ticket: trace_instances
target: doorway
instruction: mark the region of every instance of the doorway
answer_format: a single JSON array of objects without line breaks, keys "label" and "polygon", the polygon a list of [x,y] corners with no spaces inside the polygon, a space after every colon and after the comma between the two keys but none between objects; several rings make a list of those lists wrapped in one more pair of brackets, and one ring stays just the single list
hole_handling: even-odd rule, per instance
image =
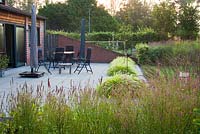
[{"label": "doorway", "polygon": [[5,34],[6,50],[7,55],[9,58],[9,67],[16,67],[23,66],[25,62],[25,40],[24,27],[20,27],[15,25],[9,24],[5,24]]},{"label": "doorway", "polygon": [[14,54],[15,56],[14,49],[14,25],[6,24],[5,25],[5,40],[6,46],[5,44],[6,48],[6,51],[7,55],[9,58],[9,67],[15,67],[15,61]]}]

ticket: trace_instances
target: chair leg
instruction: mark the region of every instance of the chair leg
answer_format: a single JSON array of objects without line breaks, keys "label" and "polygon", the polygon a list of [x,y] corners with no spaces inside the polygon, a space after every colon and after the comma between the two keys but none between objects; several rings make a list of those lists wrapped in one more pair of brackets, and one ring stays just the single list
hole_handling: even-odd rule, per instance
[{"label": "chair leg", "polygon": [[71,66],[69,66],[69,72],[71,75]]},{"label": "chair leg", "polygon": [[91,72],[92,72],[93,75],[93,72],[91,67],[89,63],[88,65],[90,69],[91,70],[87,70]]},{"label": "chair leg", "polygon": [[78,73],[79,75],[80,73],[85,66],[86,68],[85,64],[86,63],[82,64],[82,66]]},{"label": "chair leg", "polygon": [[50,72],[50,67],[49,69],[45,63],[44,62],[44,66],[46,70],[47,70],[49,74],[53,74]]},{"label": "chair leg", "polygon": [[77,70],[78,72],[78,67],[79,69],[81,64],[78,64],[75,70],[74,69],[74,74]]},{"label": "chair leg", "polygon": [[[87,70],[87,72],[91,72],[93,74],[92,68],[91,68],[90,64],[89,64],[88,63],[86,64],[86,70]],[[87,66],[89,66],[87,67]],[[88,67],[89,67],[89,68]]]}]

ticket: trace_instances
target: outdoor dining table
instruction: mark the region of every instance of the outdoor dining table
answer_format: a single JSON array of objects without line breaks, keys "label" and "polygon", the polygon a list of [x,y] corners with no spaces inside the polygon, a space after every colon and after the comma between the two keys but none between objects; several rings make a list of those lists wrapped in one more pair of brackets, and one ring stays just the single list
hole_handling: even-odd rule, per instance
[{"label": "outdoor dining table", "polygon": [[53,52],[54,56],[56,53],[62,53],[66,55],[70,54],[74,54],[76,52],[74,51],[64,51],[64,53],[62,52]]},{"label": "outdoor dining table", "polygon": [[[72,63],[60,63],[58,64],[59,70],[59,74],[61,74],[61,68],[63,67],[66,68],[64,67],[69,67],[69,72],[71,75],[71,69]],[[62,52],[54,52],[53,54],[59,53],[63,53],[65,55],[70,55],[76,53],[73,51],[64,51],[64,53]]]}]

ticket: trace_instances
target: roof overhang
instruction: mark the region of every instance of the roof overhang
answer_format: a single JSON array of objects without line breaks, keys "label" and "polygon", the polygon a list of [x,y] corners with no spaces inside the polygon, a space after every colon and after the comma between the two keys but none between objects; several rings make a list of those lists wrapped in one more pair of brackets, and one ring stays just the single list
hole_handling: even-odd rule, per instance
[{"label": "roof overhang", "polygon": [[[0,5],[0,12],[1,10],[5,11],[20,15],[31,17],[31,13],[28,13],[19,9],[12,7],[1,4]],[[46,19],[48,18],[41,16],[37,15],[37,19],[47,20]]]}]

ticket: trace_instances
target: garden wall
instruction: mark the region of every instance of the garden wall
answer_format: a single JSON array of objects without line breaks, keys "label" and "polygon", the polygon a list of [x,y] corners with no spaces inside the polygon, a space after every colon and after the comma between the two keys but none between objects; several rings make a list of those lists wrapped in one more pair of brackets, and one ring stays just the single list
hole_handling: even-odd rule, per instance
[{"label": "garden wall", "polygon": [[[121,54],[108,50],[92,44],[88,43],[87,42],[85,47],[87,50],[87,47],[91,47],[92,49],[92,51],[91,62],[100,63],[108,63],[110,62],[118,56],[121,56]],[[58,46],[60,47],[64,47],[68,45],[70,45],[74,46],[75,56],[76,56],[80,49],[80,42],[81,41],[70,38],[66,37],[67,36],[58,35]]]}]

